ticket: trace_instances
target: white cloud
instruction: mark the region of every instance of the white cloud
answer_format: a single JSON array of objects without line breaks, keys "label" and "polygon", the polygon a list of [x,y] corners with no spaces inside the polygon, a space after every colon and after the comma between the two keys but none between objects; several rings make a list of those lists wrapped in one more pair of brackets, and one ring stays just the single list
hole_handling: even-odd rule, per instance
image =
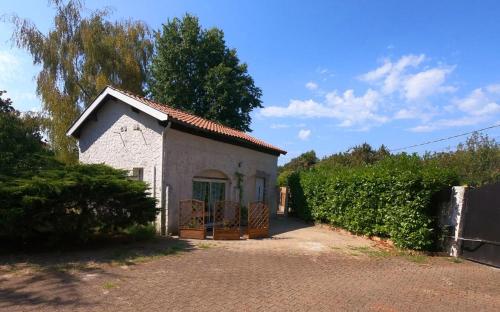
[{"label": "white cloud", "polygon": [[[329,118],[338,121],[337,126],[359,130],[366,130],[393,120],[417,121],[420,123],[407,130],[416,132],[433,131],[439,129],[464,126],[470,126],[498,119],[500,112],[500,84],[493,84],[476,89],[462,97],[451,98],[449,93],[460,91],[449,80],[456,67],[455,65],[434,64],[423,54],[409,54],[395,60],[384,59],[380,66],[359,76],[359,80],[367,84],[365,91],[356,95],[354,89],[349,88],[343,91],[336,90],[328,92],[321,90],[315,82],[311,81],[306,84],[307,89],[315,90],[315,95],[319,98],[309,99],[293,99],[285,106],[270,106],[262,109],[259,115],[265,117],[320,118]],[[329,70],[320,68],[316,71],[322,75],[327,75]]]},{"label": "white cloud", "polygon": [[473,116],[467,116],[454,119],[453,118],[447,119],[441,119],[407,129],[413,132],[427,132],[434,131],[439,129],[457,127],[472,126],[484,121],[486,120],[484,118],[480,118]]},{"label": "white cloud", "polygon": [[388,118],[377,113],[378,109],[379,93],[369,88],[363,96],[356,96],[353,90],[349,89],[340,95],[335,91],[331,92],[326,95],[321,103],[311,99],[307,100],[291,100],[287,107],[273,106],[263,108],[260,113],[266,117],[286,117],[309,118],[333,118],[339,120],[342,127],[361,126],[365,128],[386,122]]},{"label": "white cloud", "polygon": [[309,90],[313,91],[318,89],[319,85],[312,81],[305,83],[305,87]]},{"label": "white cloud", "polygon": [[273,124],[269,127],[272,129],[282,129],[289,128],[290,126],[286,124]]},{"label": "white cloud", "polygon": [[462,98],[457,98],[452,101],[452,105],[447,105],[443,107],[443,114],[449,117],[428,121],[421,125],[408,129],[414,132],[421,132],[432,131],[445,128],[472,126],[482,123],[491,122],[500,112],[500,85],[496,84],[480,88],[475,89],[466,96]]},{"label": "white cloud", "polygon": [[414,68],[420,65],[425,59],[425,55],[422,54],[418,55],[407,55],[400,58],[397,62],[393,62],[388,59],[386,59],[382,65],[374,70],[364,74],[359,77],[362,81],[378,84],[382,83],[382,90],[387,94],[397,91],[401,86],[404,79],[403,75],[407,68],[412,67]]},{"label": "white cloud", "polygon": [[309,139],[309,138],[311,134],[311,130],[307,129],[302,129],[300,130],[299,130],[298,134],[298,138],[302,140],[306,140]]},{"label": "white cloud", "polygon": [[14,79],[18,78],[19,73],[20,75],[19,68],[20,62],[17,56],[13,53],[9,51],[4,51],[0,50],[0,83],[5,84]]},{"label": "white cloud", "polygon": [[453,66],[449,67],[441,66],[420,70],[421,65],[426,59],[425,55],[421,54],[419,55],[407,55],[394,62],[388,59],[384,60],[384,63],[376,69],[359,76],[360,80],[379,86],[382,92],[387,95],[395,93],[399,93],[405,100],[419,100],[438,93],[449,92],[454,92],[456,88],[444,84],[448,75],[454,70]]},{"label": "white cloud", "polygon": [[491,85],[484,88],[479,88],[474,90],[466,97],[462,99],[456,99],[454,102],[457,108],[463,112],[471,115],[478,116],[483,116],[495,114],[500,112],[500,106],[498,103],[500,92],[500,85]]},{"label": "white cloud", "polygon": [[41,109],[41,104],[36,95],[36,84],[33,78],[36,75],[38,66],[33,66],[31,58],[26,52],[19,50],[2,47],[0,42],[0,89],[7,91],[6,97],[11,98],[13,102],[13,106],[20,111],[32,110],[32,108],[36,108]]},{"label": "white cloud", "polygon": [[410,76],[407,79],[404,83],[404,94],[407,100],[414,100],[426,97],[437,93],[450,92],[454,92],[456,88],[449,86],[445,86],[443,85],[445,81],[446,77],[453,69],[449,68],[431,68],[433,69],[426,70]]}]

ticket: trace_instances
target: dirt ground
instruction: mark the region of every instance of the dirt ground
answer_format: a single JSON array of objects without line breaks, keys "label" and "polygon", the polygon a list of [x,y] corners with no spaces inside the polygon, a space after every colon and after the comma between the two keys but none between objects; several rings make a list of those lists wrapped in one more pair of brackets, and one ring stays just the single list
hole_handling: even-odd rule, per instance
[{"label": "dirt ground", "polygon": [[272,222],[272,238],[259,240],[213,241],[180,240],[173,238],[159,238],[152,242],[116,245],[75,252],[0,255],[0,311],[192,311],[196,310],[229,311],[343,311],[347,310],[390,311],[500,311],[500,270],[468,261],[406,253],[390,249],[381,249],[375,242],[324,227],[312,226],[293,219],[279,218]]}]

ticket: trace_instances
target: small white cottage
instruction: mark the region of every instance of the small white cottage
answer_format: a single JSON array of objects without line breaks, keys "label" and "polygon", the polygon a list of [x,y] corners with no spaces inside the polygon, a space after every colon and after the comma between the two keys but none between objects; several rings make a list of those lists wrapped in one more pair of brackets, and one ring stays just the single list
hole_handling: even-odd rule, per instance
[{"label": "small white cottage", "polygon": [[275,187],[278,156],[286,152],[265,142],[252,137],[245,133],[196,116],[108,86],[72,125],[67,134],[77,138],[79,145],[79,158],[82,163],[104,163],[116,168],[129,170],[132,176],[146,182],[150,185],[152,195],[157,198],[161,212],[156,223],[161,234],[177,232],[178,208],[180,199],[199,199],[211,204],[218,200],[241,201],[245,204],[254,201],[265,201],[273,214],[276,210],[277,202]]}]

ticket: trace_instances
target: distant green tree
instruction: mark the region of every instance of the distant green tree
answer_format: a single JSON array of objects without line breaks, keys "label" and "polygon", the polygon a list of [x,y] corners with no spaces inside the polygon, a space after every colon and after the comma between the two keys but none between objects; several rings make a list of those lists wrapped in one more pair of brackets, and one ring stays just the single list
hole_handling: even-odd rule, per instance
[{"label": "distant green tree", "polygon": [[156,101],[167,104],[242,131],[251,131],[250,127],[251,119],[250,114],[253,109],[262,107],[261,102],[261,89],[255,86],[254,81],[247,71],[247,65],[240,62],[235,49],[229,49],[225,44],[223,31],[217,28],[202,29],[197,17],[187,14],[182,19],[176,18],[169,20],[157,34],[155,46],[155,54],[152,61],[151,70],[150,93]]},{"label": "distant green tree", "polygon": [[459,176],[461,183],[476,186],[500,181],[500,144],[486,135],[476,132],[467,138],[466,142],[458,145],[456,151],[433,153],[427,153],[424,157],[424,161],[438,163],[439,165],[453,169]]},{"label": "distant green tree", "polygon": [[1,98],[7,91],[0,91],[0,176],[8,174],[29,168],[34,165],[33,161],[37,154],[41,153],[45,154],[47,152],[41,143],[42,139],[42,130],[40,121],[34,114],[24,114],[24,116],[12,106],[12,101],[8,98]]},{"label": "distant green tree", "polygon": [[18,47],[25,49],[32,55],[33,63],[42,65],[37,78],[37,92],[41,97],[44,109],[49,116],[48,133],[51,144],[58,158],[69,163],[77,161],[77,148],[75,140],[65,135],[68,128],[81,112],[97,95],[106,85],[110,84],[141,95],[146,81],[147,69],[153,47],[148,28],[144,23],[135,21],[113,22],[106,20],[109,11],[103,10],[92,11],[88,17],[82,17],[82,11],[84,10],[83,1],[75,0],[64,1],[60,0],[50,0],[56,12],[52,28],[45,34],[29,21],[14,15],[11,20],[15,27],[13,38]]},{"label": "distant green tree", "polygon": [[314,150],[311,150],[300,155],[292,159],[286,164],[278,168],[278,185],[283,186],[287,184],[288,177],[294,172],[300,170],[304,170],[312,168],[316,164],[318,163],[319,159],[318,159]]},{"label": "distant green tree", "polygon": [[329,156],[321,160],[321,165],[326,166],[341,166],[354,167],[373,164],[381,160],[390,155],[389,150],[382,144],[378,150],[373,149],[371,145],[367,143],[363,143],[363,144],[355,146],[351,148],[346,152],[337,153]]}]

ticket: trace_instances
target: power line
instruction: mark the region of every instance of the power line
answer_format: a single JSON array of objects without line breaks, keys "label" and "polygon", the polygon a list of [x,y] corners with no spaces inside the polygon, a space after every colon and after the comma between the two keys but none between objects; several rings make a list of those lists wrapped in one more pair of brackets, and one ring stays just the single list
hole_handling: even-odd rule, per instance
[{"label": "power line", "polygon": [[490,126],[485,128],[468,132],[448,137],[435,140],[422,143],[404,147],[401,148],[391,149],[390,152],[393,152],[407,149],[421,146],[439,142],[459,137],[471,134],[475,132],[485,131],[486,130],[498,127],[500,127],[500,123],[496,125]]}]

